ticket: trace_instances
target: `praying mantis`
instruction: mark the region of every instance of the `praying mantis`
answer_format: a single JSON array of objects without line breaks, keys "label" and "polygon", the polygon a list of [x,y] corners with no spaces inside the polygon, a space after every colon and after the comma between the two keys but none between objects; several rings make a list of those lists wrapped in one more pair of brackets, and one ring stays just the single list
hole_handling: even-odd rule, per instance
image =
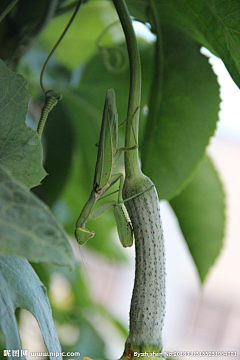
[{"label": "praying mantis", "polygon": [[[126,147],[117,148],[118,138],[118,118],[115,93],[113,89],[109,89],[106,95],[101,128],[100,137],[98,145],[98,152],[93,185],[93,189],[88,200],[82,210],[76,224],[75,236],[79,244],[82,245],[94,236],[94,232],[85,228],[85,223],[90,220],[94,220],[113,207],[119,237],[121,242],[124,247],[130,247],[133,243],[133,232],[131,224],[127,217],[127,213],[122,200],[123,176],[121,173],[113,174],[118,160],[123,150],[124,151],[130,151],[136,149],[137,145],[128,148]],[[93,207],[99,198],[114,184],[119,180],[118,201],[110,201],[100,206],[96,210],[92,211]]]}]

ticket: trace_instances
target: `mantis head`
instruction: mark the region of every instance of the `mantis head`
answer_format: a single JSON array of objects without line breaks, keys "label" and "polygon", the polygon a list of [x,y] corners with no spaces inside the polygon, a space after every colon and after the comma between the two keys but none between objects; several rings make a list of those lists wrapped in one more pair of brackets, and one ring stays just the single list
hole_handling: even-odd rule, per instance
[{"label": "mantis head", "polygon": [[90,239],[95,235],[94,231],[86,230],[88,229],[78,227],[75,231],[75,236],[77,240],[80,245],[83,245]]}]

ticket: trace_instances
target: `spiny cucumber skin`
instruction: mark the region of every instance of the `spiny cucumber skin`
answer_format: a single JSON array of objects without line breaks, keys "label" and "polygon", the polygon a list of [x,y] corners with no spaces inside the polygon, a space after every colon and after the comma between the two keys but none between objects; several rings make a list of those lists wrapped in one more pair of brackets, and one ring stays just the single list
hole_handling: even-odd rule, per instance
[{"label": "spiny cucumber skin", "polygon": [[130,311],[130,329],[129,336],[126,342],[125,352],[142,351],[162,351],[162,331],[165,313],[165,286],[166,282],[165,259],[165,253],[163,232],[160,215],[160,211],[158,195],[155,187],[150,179],[144,175],[135,179],[125,180],[123,191],[123,198],[126,199],[132,196],[136,193],[149,189],[140,195],[124,203],[126,207],[133,226],[135,241],[136,260],[135,269],[135,279]]}]

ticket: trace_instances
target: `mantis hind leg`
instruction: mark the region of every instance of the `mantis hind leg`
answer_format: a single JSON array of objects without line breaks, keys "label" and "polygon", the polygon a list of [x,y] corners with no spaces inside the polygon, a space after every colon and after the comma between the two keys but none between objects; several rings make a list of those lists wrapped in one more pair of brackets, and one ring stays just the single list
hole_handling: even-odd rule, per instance
[{"label": "mantis hind leg", "polygon": [[113,185],[119,180],[119,189],[100,198],[101,200],[113,194],[118,192],[118,203],[122,203],[122,192],[124,181],[124,175],[122,173],[118,173],[111,176],[111,178],[109,188]]},{"label": "mantis hind leg", "polygon": [[[116,150],[116,156],[119,152],[119,156],[118,154],[119,157],[121,153],[123,151],[129,151],[134,150],[138,148],[138,145],[136,137],[132,123],[133,119],[140,107],[137,107],[132,116],[131,124],[133,135],[135,141],[135,145],[130,147],[122,147]],[[119,125],[120,128],[126,121],[127,120],[125,120],[124,122]]]}]

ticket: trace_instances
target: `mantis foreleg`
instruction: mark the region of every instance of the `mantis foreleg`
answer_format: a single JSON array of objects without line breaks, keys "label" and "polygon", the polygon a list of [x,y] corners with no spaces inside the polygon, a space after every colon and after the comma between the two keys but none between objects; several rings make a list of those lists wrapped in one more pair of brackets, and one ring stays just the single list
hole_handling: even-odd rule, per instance
[{"label": "mantis foreleg", "polygon": [[100,217],[104,213],[114,207],[114,215],[116,220],[117,228],[119,236],[121,242],[124,247],[128,247],[132,246],[133,242],[133,234],[131,225],[128,219],[126,210],[122,202],[122,201],[123,174],[116,174],[112,176],[112,177],[111,187],[116,181],[120,180],[118,199],[118,201],[111,201],[104,204],[100,206],[92,212],[91,211],[93,207],[97,200],[96,192],[93,190],[78,219],[76,225],[75,235],[80,245],[84,244],[90,239],[94,236],[94,232],[86,229],[85,227],[85,223],[90,220],[94,220]]}]

